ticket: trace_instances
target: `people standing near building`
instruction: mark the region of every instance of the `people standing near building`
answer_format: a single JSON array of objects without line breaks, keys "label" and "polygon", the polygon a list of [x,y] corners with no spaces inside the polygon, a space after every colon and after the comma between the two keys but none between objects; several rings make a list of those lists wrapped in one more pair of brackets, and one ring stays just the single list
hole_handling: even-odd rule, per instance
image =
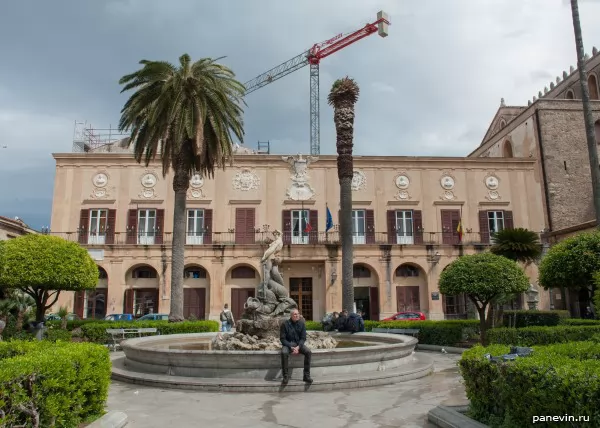
[{"label": "people standing near building", "polygon": [[283,383],[289,382],[289,355],[304,354],[304,362],[303,381],[307,383],[312,383],[313,381],[310,375],[311,355],[311,350],[305,345],[306,337],[306,329],[304,321],[300,319],[300,315],[298,309],[293,309],[290,314],[290,318],[281,324],[280,331],[280,340],[282,345],[281,356]]},{"label": "people standing near building", "polygon": [[224,308],[220,315],[221,327],[221,331],[224,332],[229,332],[234,324],[234,319],[232,313],[229,309],[227,303],[224,303]]}]

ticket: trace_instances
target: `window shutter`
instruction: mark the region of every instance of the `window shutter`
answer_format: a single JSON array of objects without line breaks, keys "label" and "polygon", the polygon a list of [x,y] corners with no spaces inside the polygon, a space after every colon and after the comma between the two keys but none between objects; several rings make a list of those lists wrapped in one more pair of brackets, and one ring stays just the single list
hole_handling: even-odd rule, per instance
[{"label": "window shutter", "polygon": [[442,243],[448,245],[452,245],[454,242],[454,232],[452,229],[453,210],[441,210],[442,235]]},{"label": "window shutter", "polygon": [[204,209],[204,227],[206,231],[204,234],[203,239],[203,244],[212,244],[213,228],[213,210],[211,209]]},{"label": "window shutter", "polygon": [[80,220],[78,240],[79,244],[87,244],[88,240],[89,224],[89,218],[90,214],[88,209],[81,209],[80,214]]},{"label": "window shutter", "polygon": [[480,238],[480,242],[482,243],[486,243],[486,244],[490,242],[490,237],[488,219],[488,212],[486,211],[479,211],[479,218]]},{"label": "window shutter", "polygon": [[86,292],[85,290],[81,290],[74,293],[74,312],[78,317],[83,319],[84,313],[84,304],[85,302],[84,297]]},{"label": "window shutter", "polygon": [[309,243],[313,244],[317,244],[318,242],[318,234],[319,236],[318,227],[318,210],[310,210],[309,213],[309,220],[311,228],[310,232],[309,233]]},{"label": "window shutter", "polygon": [[413,210],[413,228],[414,244],[423,244],[423,240],[422,211],[420,210]]},{"label": "window shutter", "polygon": [[156,212],[156,220],[155,243],[157,244],[163,244],[164,224],[164,209],[157,209]]},{"label": "window shutter", "polygon": [[396,234],[396,214],[395,210],[388,210],[387,213],[387,228],[388,242],[389,244],[393,244],[397,243]]},{"label": "window shutter", "polygon": [[130,209],[128,212],[128,228],[126,242],[128,244],[136,244],[137,242],[136,236],[137,236],[137,209]]},{"label": "window shutter", "polygon": [[374,244],[375,242],[374,210],[365,210],[365,217],[366,239],[366,244]]},{"label": "window shutter", "polygon": [[124,313],[127,314],[133,314],[134,298],[134,290],[130,288],[130,289],[125,290],[124,297]]},{"label": "window shutter", "polygon": [[108,212],[107,223],[106,240],[106,244],[114,244],[115,239],[116,217],[116,210],[114,209],[109,209]]},{"label": "window shutter", "polygon": [[251,244],[255,242],[254,238],[255,234],[254,228],[255,226],[255,208],[236,208],[235,237],[235,242],[239,244]]},{"label": "window shutter", "polygon": [[504,211],[504,228],[507,229],[513,229],[514,227],[513,216],[513,212],[511,211]]},{"label": "window shutter", "polygon": [[256,221],[255,208],[246,208],[246,220],[247,242],[250,244],[254,244],[256,241],[256,231],[255,233]]},{"label": "window shutter", "polygon": [[291,224],[291,211],[289,210],[282,210],[282,231],[283,235],[282,237],[284,244],[290,244],[291,242],[292,225]]}]

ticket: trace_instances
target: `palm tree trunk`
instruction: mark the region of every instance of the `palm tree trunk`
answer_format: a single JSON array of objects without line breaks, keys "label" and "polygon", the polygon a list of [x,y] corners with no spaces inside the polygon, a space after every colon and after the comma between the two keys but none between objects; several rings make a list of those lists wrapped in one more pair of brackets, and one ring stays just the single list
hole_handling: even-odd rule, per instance
[{"label": "palm tree trunk", "polygon": [[174,322],[184,321],[183,310],[183,283],[186,231],[186,196],[189,185],[189,177],[187,172],[183,167],[181,162],[176,162],[173,186],[175,195],[174,206],[174,214],[172,248],[171,295],[169,321]]},{"label": "palm tree trunk", "polygon": [[342,308],[348,310],[349,313],[353,312],[354,300],[353,275],[353,250],[352,227],[352,193],[351,186],[352,176],[340,178],[340,226],[342,254]]},{"label": "palm tree trunk", "polygon": [[577,0],[571,0],[572,15],[577,55],[577,60],[580,82],[582,90],[582,98],[584,118],[591,173],[593,195],[596,220],[596,226],[600,229],[600,171],[597,147],[595,135],[594,122],[590,100],[587,71],[584,66],[584,49],[582,33]]}]

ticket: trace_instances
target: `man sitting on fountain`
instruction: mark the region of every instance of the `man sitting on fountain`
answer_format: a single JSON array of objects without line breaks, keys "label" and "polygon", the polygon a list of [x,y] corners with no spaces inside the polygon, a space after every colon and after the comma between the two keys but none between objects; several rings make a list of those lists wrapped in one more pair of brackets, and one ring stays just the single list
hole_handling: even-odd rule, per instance
[{"label": "man sitting on fountain", "polygon": [[298,309],[292,309],[289,319],[281,324],[280,333],[280,338],[282,346],[281,355],[282,372],[283,378],[283,383],[289,382],[289,354],[304,354],[304,364],[303,381],[309,384],[313,382],[310,376],[311,350],[305,345],[306,337],[306,330],[305,323],[300,320],[300,315]]}]

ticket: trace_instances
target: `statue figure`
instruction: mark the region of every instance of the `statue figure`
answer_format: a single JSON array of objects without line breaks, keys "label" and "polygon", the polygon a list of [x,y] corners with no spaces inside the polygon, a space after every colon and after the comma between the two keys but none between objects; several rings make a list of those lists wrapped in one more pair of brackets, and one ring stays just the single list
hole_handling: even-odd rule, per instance
[{"label": "statue figure", "polygon": [[274,230],[273,233],[275,240],[271,242],[268,249],[264,253],[260,263],[264,264],[266,261],[276,257],[283,247],[283,243],[281,235],[283,234],[278,230]]}]

